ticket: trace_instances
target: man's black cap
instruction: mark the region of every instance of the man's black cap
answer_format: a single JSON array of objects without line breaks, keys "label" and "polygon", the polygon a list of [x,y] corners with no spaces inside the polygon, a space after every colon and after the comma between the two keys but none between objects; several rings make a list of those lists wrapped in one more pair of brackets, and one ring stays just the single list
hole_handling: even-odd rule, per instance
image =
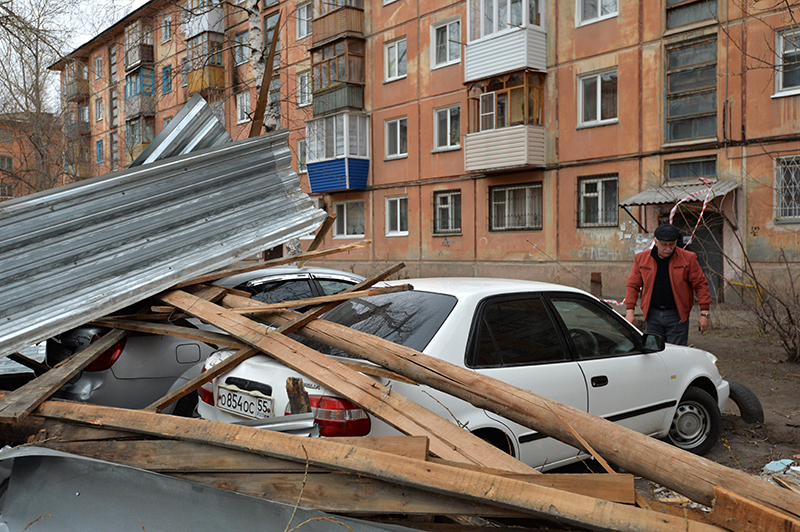
[{"label": "man's black cap", "polygon": [[680,231],[674,226],[670,224],[663,224],[658,226],[655,230],[654,235],[657,240],[664,242],[668,242],[677,241],[680,237]]}]

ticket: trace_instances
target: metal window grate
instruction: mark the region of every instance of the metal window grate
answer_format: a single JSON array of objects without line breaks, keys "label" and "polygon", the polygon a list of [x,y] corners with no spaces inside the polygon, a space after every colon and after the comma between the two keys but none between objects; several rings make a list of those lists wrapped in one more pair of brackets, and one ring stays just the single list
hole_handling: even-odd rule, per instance
[{"label": "metal window grate", "polygon": [[491,230],[519,230],[542,229],[542,183],[536,183],[527,185],[496,187],[490,189]]},{"label": "metal window grate", "polygon": [[776,186],[774,207],[776,220],[790,220],[795,221],[800,220],[800,156],[794,156],[785,158],[776,159],[775,164],[775,182]]}]

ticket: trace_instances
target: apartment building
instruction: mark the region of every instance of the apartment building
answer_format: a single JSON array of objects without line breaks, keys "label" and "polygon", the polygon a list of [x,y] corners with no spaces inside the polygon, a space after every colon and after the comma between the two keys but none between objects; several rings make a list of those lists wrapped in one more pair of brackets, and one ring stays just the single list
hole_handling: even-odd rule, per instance
[{"label": "apartment building", "polygon": [[[670,219],[685,230],[688,247],[698,252],[716,298],[736,297],[747,279],[740,273],[745,260],[768,275],[800,260],[800,147],[798,133],[800,85],[800,31],[786,9],[730,0],[582,0],[559,2],[528,0],[383,1],[379,0],[277,1],[218,4],[193,0],[184,6],[153,0],[67,56],[63,62],[64,100],[80,116],[91,115],[89,131],[79,137],[90,146],[92,174],[98,175],[128,164],[194,92],[200,92],[217,110],[234,138],[246,136],[263,70],[266,43],[277,30],[279,41],[269,93],[269,129],[287,129],[304,189],[337,219],[325,246],[370,238],[373,246],[324,261],[330,266],[369,273],[402,260],[409,276],[488,276],[548,280],[589,288],[589,278],[602,279],[604,296],[621,296],[634,253],[647,247],[656,224]],[[86,85],[82,95],[69,91],[73,83]]]},{"label": "apartment building", "polygon": [[63,131],[55,115],[51,113],[0,113],[0,202],[69,183],[69,170],[62,165]]}]

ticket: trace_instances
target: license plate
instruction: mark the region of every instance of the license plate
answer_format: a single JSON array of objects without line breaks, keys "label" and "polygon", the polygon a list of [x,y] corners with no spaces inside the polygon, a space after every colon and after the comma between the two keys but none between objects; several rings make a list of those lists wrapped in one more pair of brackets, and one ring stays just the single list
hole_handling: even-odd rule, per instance
[{"label": "license plate", "polygon": [[256,391],[254,392],[247,391],[231,385],[217,385],[216,406],[221,409],[246,417],[254,419],[263,419],[272,417],[273,403],[273,398]]}]

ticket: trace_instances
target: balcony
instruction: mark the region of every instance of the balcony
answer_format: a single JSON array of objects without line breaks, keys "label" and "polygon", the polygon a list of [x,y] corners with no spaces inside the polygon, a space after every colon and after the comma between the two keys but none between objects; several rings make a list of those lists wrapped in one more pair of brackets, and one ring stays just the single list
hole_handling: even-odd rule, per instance
[{"label": "balcony", "polygon": [[76,122],[70,122],[66,124],[65,129],[65,133],[68,138],[74,138],[78,137],[82,135],[89,135],[91,131],[90,125],[88,121],[78,121]]},{"label": "balcony", "polygon": [[308,177],[312,193],[318,193],[348,190],[362,190],[366,189],[369,170],[369,159],[345,157],[310,163],[307,164]]},{"label": "balcony", "polygon": [[527,167],[545,167],[545,130],[544,126],[520,125],[467,134],[465,138],[465,168],[467,172],[482,172],[497,170]]},{"label": "balcony", "polygon": [[515,28],[470,42],[465,48],[465,82],[473,81],[516,70],[530,69],[542,72],[547,72],[546,41],[546,32],[537,26],[526,28]]},{"label": "balcony", "polygon": [[224,89],[225,85],[224,74],[224,67],[208,65],[202,68],[190,71],[187,76],[188,80],[188,93],[193,94],[199,92]]},{"label": "balcony", "polygon": [[125,99],[125,117],[128,119],[138,116],[151,116],[155,114],[156,106],[156,97],[151,94],[141,93]]},{"label": "balcony", "polygon": [[124,59],[124,67],[126,71],[128,71],[145,64],[152,64],[154,60],[154,46],[151,44],[139,44],[126,49]]},{"label": "balcony", "polygon": [[345,6],[330,12],[316,18],[312,21],[312,46],[317,46],[335,38],[351,35],[356,36],[363,37],[364,29],[364,12],[361,8]]},{"label": "balcony", "polygon": [[225,9],[221,4],[214,7],[203,7],[202,12],[196,13],[189,12],[185,14],[185,20],[182,24],[185,39],[190,39],[204,32],[209,32],[224,33],[225,29]]},{"label": "balcony", "polygon": [[360,85],[346,84],[341,84],[331,89],[321,92],[314,92],[313,97],[313,115],[319,116],[335,112],[350,110],[363,110],[364,106],[364,87]]},{"label": "balcony", "polygon": [[69,102],[73,102],[86,100],[89,96],[89,82],[85,79],[72,79],[67,81],[64,87],[64,99]]}]

